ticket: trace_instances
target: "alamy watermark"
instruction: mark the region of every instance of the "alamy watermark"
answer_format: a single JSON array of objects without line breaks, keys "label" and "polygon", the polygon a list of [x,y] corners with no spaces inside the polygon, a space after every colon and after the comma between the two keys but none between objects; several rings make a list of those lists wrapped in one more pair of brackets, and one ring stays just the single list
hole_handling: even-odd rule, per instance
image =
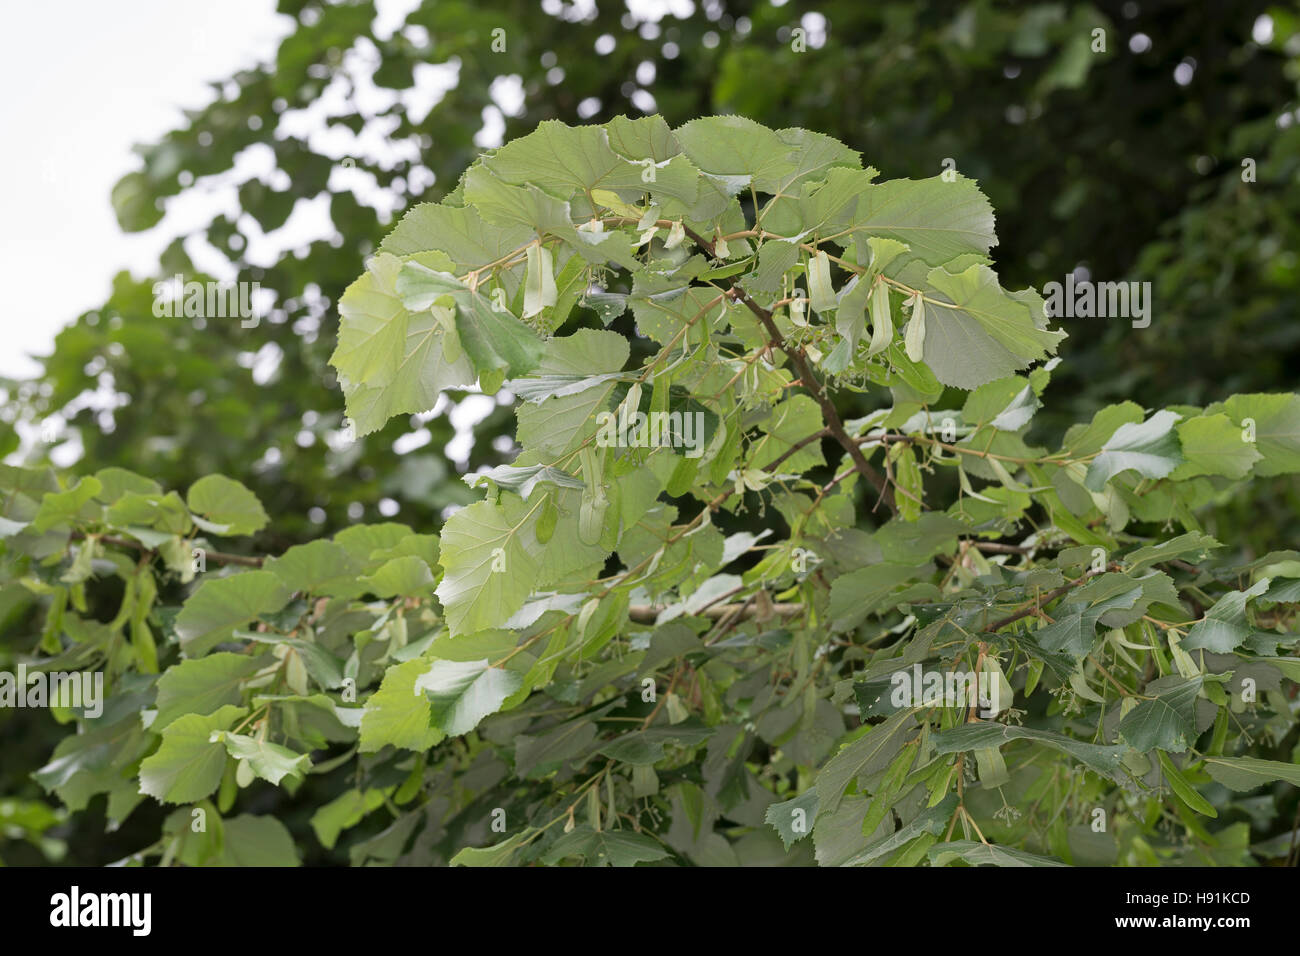
[{"label": "alamy watermark", "polygon": [[240,318],[241,328],[256,328],[260,320],[254,309],[254,298],[260,289],[260,283],[256,281],[185,281],[182,275],[178,274],[169,279],[155,283],[153,287],[153,316],[161,318]]},{"label": "alamy watermark", "polygon": [[82,710],[86,718],[97,718],[102,715],[104,698],[103,689],[104,676],[102,672],[28,672],[25,664],[19,664],[16,673],[0,670],[0,708],[14,707],[29,708],[57,707]]},{"label": "alamy watermark", "polygon": [[134,936],[148,936],[151,931],[152,895],[147,892],[98,893],[81,891],[79,885],[72,885],[68,893],[55,893],[50,899],[51,911],[49,921],[51,926],[62,928],[93,927],[121,927],[131,929]]},{"label": "alamy watermark", "polygon": [[705,416],[703,412],[670,412],[654,411],[647,414],[639,411],[626,416],[603,410],[596,418],[598,429],[596,443],[598,447],[663,447],[686,448],[685,458],[697,458],[702,455],[705,443]]},{"label": "alamy watermark", "polygon": [[895,708],[939,706],[962,708],[977,706],[979,716],[984,719],[991,719],[1001,712],[1001,696],[1002,674],[987,669],[979,672],[926,670],[916,663],[911,670],[902,670],[892,673],[890,701]]},{"label": "alamy watermark", "polygon": [[1152,300],[1151,282],[1124,281],[1118,282],[1094,282],[1087,278],[1077,278],[1073,272],[1065,277],[1065,283],[1049,282],[1043,287],[1046,313],[1049,318],[1129,318],[1133,328],[1145,328],[1150,325]]}]

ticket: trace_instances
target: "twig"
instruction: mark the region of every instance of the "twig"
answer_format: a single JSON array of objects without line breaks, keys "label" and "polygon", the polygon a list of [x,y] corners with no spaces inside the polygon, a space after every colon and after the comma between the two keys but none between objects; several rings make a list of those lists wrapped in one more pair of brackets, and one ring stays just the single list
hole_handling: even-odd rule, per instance
[{"label": "twig", "polygon": [[1088,571],[1078,579],[1061,586],[1047,593],[1028,607],[1005,617],[986,627],[984,631],[988,633],[996,632],[1005,626],[1028,616],[1037,615],[1041,609],[1052,601],[1084,583],[1102,571]]},{"label": "twig", "polygon": [[[639,623],[654,623],[658,616],[665,608],[661,606],[649,605],[632,605],[629,609],[630,620]],[[718,620],[730,613],[738,612],[738,605],[714,605],[692,615]],[[805,610],[803,603],[776,603],[771,605],[772,612],[777,616],[792,616]],[[761,609],[751,604],[739,606],[738,620],[753,618]]]},{"label": "twig", "polygon": [[977,541],[971,541],[971,545],[983,552],[989,553],[1012,554],[1027,554],[1031,549],[1027,547],[993,542]]},{"label": "twig", "polygon": [[734,300],[746,305],[759,320],[774,345],[788,356],[799,378],[821,408],[827,430],[846,451],[858,472],[865,477],[882,496],[892,512],[897,510],[884,476],[868,463],[857,442],[847,434],[836,408],[819,379],[815,375],[802,349],[786,342],[768,310],[759,305],[739,285],[733,285],[727,294]]}]

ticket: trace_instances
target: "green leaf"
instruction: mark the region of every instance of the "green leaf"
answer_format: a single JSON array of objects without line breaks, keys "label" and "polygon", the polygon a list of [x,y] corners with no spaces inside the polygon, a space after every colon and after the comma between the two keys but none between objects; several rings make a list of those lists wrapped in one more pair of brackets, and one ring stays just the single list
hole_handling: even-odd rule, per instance
[{"label": "green leaf", "polygon": [[592,290],[584,293],[580,301],[582,305],[595,311],[603,324],[607,326],[615,319],[624,314],[627,308],[628,298],[626,294]]},{"label": "green leaf", "polygon": [[1242,428],[1230,420],[1226,413],[1189,418],[1176,426],[1184,461],[1169,476],[1176,481],[1200,475],[1220,475],[1236,479],[1244,478],[1250,473],[1255,463],[1263,457],[1253,444],[1243,440]]},{"label": "green leaf", "polygon": [[1133,470],[1147,478],[1158,479],[1170,474],[1183,460],[1177,435],[1173,428],[1181,417],[1166,409],[1154,414],[1142,424],[1122,424],[1102,447],[1101,452],[1089,465],[1084,483],[1087,490],[1101,492],[1108,480],[1124,471]]},{"label": "green leaf", "polygon": [[970,841],[956,841],[934,845],[928,852],[929,859],[937,866],[943,866],[957,857],[974,866],[1020,867],[1060,867],[1069,865],[1059,860],[1007,847]]},{"label": "green leaf", "polygon": [[1157,750],[1157,757],[1166,778],[1175,794],[1192,810],[1208,817],[1217,818],[1218,812],[1192,786],[1173,763],[1169,756],[1165,752]]},{"label": "green leaf", "polygon": [[775,132],[745,117],[730,115],[705,117],[693,120],[675,130],[675,136],[682,150],[701,171],[718,176],[733,177],[742,182],[735,183],[737,190],[743,181],[752,182],[756,188],[771,191],[781,179],[793,173],[798,168],[792,157],[792,151]]},{"label": "green leaf", "polygon": [[1203,619],[1191,627],[1181,645],[1184,651],[1203,649],[1216,653],[1228,653],[1248,638],[1252,632],[1246,617],[1246,604],[1249,599],[1260,596],[1268,590],[1270,579],[1263,579],[1247,590],[1230,592],[1218,600],[1209,610]]},{"label": "green leaf", "polygon": [[1143,587],[1129,579],[1124,579],[1121,593],[1110,595],[1094,603],[1074,602],[1064,604],[1055,614],[1055,621],[1033,631],[1033,639],[1044,651],[1069,653],[1077,662],[1091,652],[1096,640],[1096,626],[1108,611],[1134,608],[1143,596]]},{"label": "green leaf", "polygon": [[[301,743],[307,749],[323,749],[336,742],[355,743],[364,713],[364,707],[343,706],[321,692],[305,695],[282,694],[278,695],[257,694],[251,703],[254,708],[269,704],[283,717],[286,739]],[[325,768],[331,768],[327,760]]]},{"label": "green leaf", "polygon": [[578,235],[572,224],[575,215],[567,199],[558,198],[530,183],[522,186],[515,186],[506,182],[481,163],[476,163],[467,170],[462,179],[464,199],[477,208],[486,221],[503,226],[521,225],[538,234],[559,236],[576,241]]},{"label": "green leaf", "polygon": [[369,572],[374,570],[385,561],[397,555],[394,550],[413,534],[408,526],[396,523],[381,523],[383,524],[356,525],[343,529],[334,535],[333,542],[343,548],[352,561]]},{"label": "green leaf", "polygon": [[171,534],[186,534],[191,528],[191,516],[184,502],[176,492],[170,492],[165,495],[144,495],[126,491],[105,513],[105,518],[109,524],[126,529],[130,534],[148,545],[161,539],[158,535],[150,536],[146,529],[153,528],[170,538]]},{"label": "green leaf", "polygon": [[869,185],[857,198],[854,205],[831,223],[831,227],[895,240],[909,245],[911,254],[931,266],[939,266],[966,254],[985,255],[996,242],[992,207],[974,181],[963,177],[947,183],[940,176],[922,180],[898,180]]},{"label": "green leaf", "polygon": [[249,489],[239,482],[221,475],[213,474],[202,478],[192,484],[187,494],[187,503],[190,510],[218,528],[208,527],[204,529],[229,536],[253,534],[266,526],[269,519],[259,500]]},{"label": "green leaf", "polygon": [[[667,291],[634,296],[631,300],[639,332],[665,345],[679,335],[683,326],[693,322],[688,341],[699,342],[702,329],[709,329],[720,325],[727,309],[725,301],[720,300],[713,287],[691,286],[687,288],[671,288]],[[753,326],[756,321],[746,310],[743,321]]]},{"label": "green leaf", "polygon": [[926,293],[923,349],[925,363],[943,384],[969,389],[1006,376],[1054,353],[1065,333],[1047,330],[1041,299],[1032,290],[1011,294],[1002,289],[993,270],[977,263],[954,273],[946,267],[935,267],[926,274],[926,282],[935,291]]},{"label": "green leaf", "polygon": [[90,504],[102,491],[102,483],[96,478],[88,476],[79,479],[73,487],[65,491],[46,493],[41,500],[40,506],[31,522],[33,531],[44,532],[61,525],[74,523],[79,517],[90,517],[92,511],[97,512],[101,509]]},{"label": "green leaf", "polygon": [[486,265],[521,247],[533,237],[531,229],[518,225],[502,226],[484,221],[477,210],[471,206],[453,206],[440,203],[423,203],[412,207],[380,245],[379,254],[391,254],[393,258],[411,256],[419,253],[436,252],[465,271]]},{"label": "green leaf", "polygon": [[526,466],[501,465],[483,472],[465,476],[465,481],[472,487],[479,487],[489,483],[514,492],[526,500],[538,485],[546,483],[562,487],[582,489],[585,485],[581,479],[551,466],[538,465]]},{"label": "green leaf", "polygon": [[157,713],[151,726],[154,731],[161,731],[180,716],[187,714],[209,714],[223,706],[239,703],[242,696],[243,682],[268,663],[269,658],[222,652],[195,659],[184,660],[168,669],[158,680],[156,701]]},{"label": "green leaf", "polygon": [[321,844],[328,849],[332,849],[343,831],[356,825],[371,812],[384,804],[384,792],[373,788],[364,792],[357,789],[351,789],[318,808],[311,818],[311,826]]},{"label": "green leaf", "polygon": [[119,467],[108,467],[96,471],[94,477],[102,483],[102,489],[96,497],[105,504],[112,504],[127,492],[145,495],[162,496],[163,488],[155,481]]},{"label": "green leaf", "polygon": [[119,226],[126,232],[140,232],[151,228],[163,218],[164,209],[151,199],[153,190],[149,175],[142,171],[134,171],[128,173],[116,182],[111,191],[111,200]]},{"label": "green leaf", "polygon": [[522,687],[523,677],[518,672],[492,667],[487,659],[465,662],[441,660],[434,661],[415,681],[414,692],[426,694],[431,702],[431,717],[433,724],[449,736],[463,735],[474,729],[483,718],[498,711],[506,700]]},{"label": "green leaf", "polygon": [[123,768],[134,766],[151,748],[156,738],[142,729],[138,714],[131,712],[123,719],[95,720],[95,726],[85,725],[85,732],[66,736],[58,743],[50,760],[31,776],[45,791],[56,793],[71,812],[84,810],[92,797],[99,793],[127,792],[136,803],[139,799],[138,787],[134,781],[135,772],[124,772]]},{"label": "green leaf", "polygon": [[756,267],[745,279],[744,286],[751,294],[760,293],[774,294],[781,290],[783,277],[800,259],[800,250],[798,244],[775,240],[763,243],[758,252]]},{"label": "green leaf", "polygon": [[320,645],[310,640],[286,638],[274,633],[262,633],[239,630],[235,635],[240,638],[289,648],[299,656],[308,673],[321,689],[334,689],[343,685],[344,679],[341,660]]},{"label": "green leaf", "polygon": [[220,783],[227,757],[226,749],[222,744],[211,740],[214,731],[227,731],[247,712],[244,708],[226,705],[208,715],[186,714],[175,719],[162,732],[162,741],[158,750],[140,765],[140,792],[166,803],[187,803],[203,799],[215,791]]},{"label": "green leaf", "polygon": [[867,615],[886,605],[890,594],[901,586],[914,582],[927,567],[902,564],[876,564],[853,571],[832,581],[829,611],[833,630],[842,631],[854,627]]},{"label": "green leaf", "polygon": [[[1300,472],[1300,395],[1290,393],[1272,394],[1258,393],[1232,396],[1221,406],[1229,418],[1244,429],[1248,424],[1253,426],[1255,445],[1262,459],[1255,464],[1253,474],[1263,477]],[[1219,410],[1217,406],[1206,409],[1206,415]]]},{"label": "green leaf", "polygon": [[992,722],[976,722],[933,734],[931,740],[935,746],[936,753],[943,754],[997,747],[1009,741],[1025,739],[1051,748],[1072,757],[1098,773],[1109,776],[1115,773],[1129,748],[1124,745],[1103,746],[1080,741],[1049,731]]},{"label": "green leaf", "polygon": [[958,536],[966,529],[962,523],[945,514],[931,512],[920,515],[916,521],[893,519],[882,526],[870,536],[873,543],[878,546],[882,555],[888,555],[891,563],[920,565],[934,555],[951,551],[956,548]]},{"label": "green leaf", "polygon": [[361,571],[361,563],[353,559],[347,550],[335,541],[315,540],[302,545],[295,545],[279,556],[264,562],[263,569],[272,573],[291,591],[337,596],[351,596],[359,593],[357,581]]},{"label": "green leaf", "polygon": [[1212,778],[1224,786],[1236,791],[1248,791],[1269,783],[1282,781],[1300,788],[1300,765],[1296,764],[1249,757],[1230,757],[1210,756],[1204,758],[1204,766]]},{"label": "green leaf", "polygon": [[827,762],[816,778],[816,785],[822,812],[834,812],[839,805],[849,784],[865,777],[868,783],[883,774],[898,753],[905,741],[918,726],[911,710],[902,710],[891,716],[881,724],[871,727],[868,732],[849,743]]},{"label": "green leaf", "polygon": [[600,753],[618,762],[643,766],[653,765],[666,757],[665,745],[673,743],[692,748],[707,739],[712,733],[708,728],[682,723],[667,727],[655,727],[622,735],[607,743],[599,749]]},{"label": "green leaf", "polygon": [[371,553],[371,561],[378,569],[385,561],[403,557],[417,557],[431,568],[437,565],[440,551],[440,542],[437,535],[407,533],[390,547],[377,549]]},{"label": "green leaf", "polygon": [[371,865],[393,865],[402,853],[412,834],[424,817],[424,813],[413,811],[396,818],[387,828],[371,838],[354,844],[349,850],[349,861],[353,867]]},{"label": "green leaf", "polygon": [[431,569],[422,557],[410,555],[389,559],[372,574],[361,579],[363,590],[383,598],[402,597],[417,597],[433,589],[434,579]]},{"label": "green leaf", "polygon": [[[541,122],[532,133],[508,143],[484,160],[484,165],[503,181],[516,185],[530,184],[557,196],[568,198],[587,194],[596,189],[610,190],[631,196],[650,191],[657,196],[693,204],[697,191],[698,173],[685,160],[666,161],[662,167],[654,169],[654,180],[646,181],[644,166],[616,153],[611,147],[609,133],[600,126],[571,127],[553,119]],[[584,206],[580,215],[586,216],[591,211]]]},{"label": "green leaf", "polygon": [[520,832],[495,845],[482,848],[465,847],[453,856],[450,861],[450,866],[489,867],[509,866],[517,850],[531,841],[539,831],[536,827],[528,827]]},{"label": "green leaf", "polygon": [[436,590],[453,634],[463,634],[501,625],[522,607],[538,578],[543,547],[536,538],[537,507],[530,509],[516,499],[505,498],[500,502],[480,502],[458,511],[449,518],[442,531],[440,562],[445,572]]},{"label": "green leaf", "polygon": [[363,753],[373,753],[389,745],[423,753],[443,739],[444,733],[431,723],[431,707],[428,698],[416,690],[416,680],[430,668],[427,660],[417,658],[388,668],[384,675],[380,688],[367,700],[361,721],[359,750]]},{"label": "green leaf", "polygon": [[[536,376],[513,382],[511,387],[524,389],[540,380],[546,387],[545,397],[533,399],[517,408],[519,443],[536,454],[553,460],[572,450],[582,438],[596,431],[595,415],[608,401],[615,387],[614,375],[627,361],[629,350],[627,339],[615,333],[592,330],[581,330],[572,336],[553,339],[547,344],[546,354],[538,368]],[[581,384],[570,392],[563,386],[567,384]],[[567,377],[563,383],[558,380],[559,375]]]},{"label": "green leaf", "polygon": [[1156,694],[1152,699],[1142,700],[1121,721],[1118,727],[1119,734],[1135,749],[1145,752],[1158,749],[1173,753],[1180,753],[1186,750],[1195,733],[1195,705],[1202,683],[1201,677],[1190,680],[1175,678],[1165,678],[1148,686],[1147,690]]},{"label": "green leaf", "polygon": [[566,762],[586,753],[599,734],[595,721],[585,716],[562,723],[557,727],[538,734],[521,734],[515,737],[515,774],[521,778],[540,778],[560,767]]},{"label": "green leaf", "polygon": [[237,760],[246,761],[255,775],[277,786],[285,776],[301,777],[311,768],[311,758],[305,754],[298,754],[285,747],[267,740],[221,730],[214,730],[209,738],[215,743],[223,743],[229,755]]},{"label": "green leaf", "polygon": [[792,844],[809,836],[812,832],[819,806],[816,787],[812,786],[801,795],[785,801],[769,805],[765,813],[764,820],[778,832],[787,851]]},{"label": "green leaf", "polygon": [[922,834],[940,835],[948,825],[956,809],[958,799],[956,793],[950,793],[937,804],[921,813],[889,836],[871,843],[857,854],[840,865],[845,866],[862,866],[867,865],[887,854],[891,853]]},{"label": "green leaf", "polygon": [[29,526],[30,522],[14,521],[7,518],[0,517],[0,539],[10,537],[21,532],[24,529]]},{"label": "green leaf", "polygon": [[468,292],[468,287],[452,274],[430,268],[419,261],[409,260],[403,262],[397,275],[394,287],[404,307],[411,312],[429,311],[440,298]]},{"label": "green leaf", "polygon": [[223,822],[223,848],[221,865],[232,867],[295,867],[300,865],[300,859],[291,834],[285,826],[273,817],[243,814]]},{"label": "green leaf", "polygon": [[1193,561],[1198,561],[1205,557],[1209,551],[1223,546],[1212,537],[1199,532],[1189,532],[1166,541],[1136,549],[1124,559],[1133,571],[1145,566],[1181,558],[1188,558]]},{"label": "green leaf", "polygon": [[[806,395],[795,395],[773,406],[770,417],[763,421],[764,435],[750,446],[750,467],[763,470],[772,462],[786,453],[797,443],[823,428],[822,412],[814,399]],[[781,471],[801,472],[826,463],[818,441],[807,445],[784,459],[780,466]]]},{"label": "green leaf", "polygon": [[[455,322],[460,341],[478,373],[481,386],[489,374],[498,384],[505,377],[526,375],[539,364],[545,346],[536,333],[508,311],[491,302],[482,294],[466,292],[458,295]],[[484,391],[491,393],[497,389],[484,386]]]},{"label": "green leaf", "polygon": [[370,261],[367,272],[348,287],[339,303],[340,322],[338,344],[329,361],[339,373],[349,417],[355,422],[358,437],[377,430],[393,415],[425,411],[433,407],[443,389],[472,385],[476,376],[468,358],[456,345],[448,355],[443,345],[453,333],[448,328],[450,311],[410,313],[404,308],[395,285],[404,262],[392,254],[380,253]]},{"label": "green leaf", "polygon": [[552,864],[573,856],[581,856],[588,866],[630,867],[642,862],[652,862],[669,857],[667,851],[649,836],[623,830],[608,830],[596,831],[584,823],[563,836],[552,845],[542,859],[544,863]]},{"label": "green leaf", "polygon": [[232,631],[259,616],[280,610],[288,601],[291,595],[278,578],[269,571],[258,570],[239,573],[223,578],[210,578],[202,582],[199,587],[186,601],[175,620],[175,629],[187,654],[194,656],[202,655],[214,645],[232,639]]},{"label": "green leaf", "polygon": [[[763,215],[766,223],[774,216],[773,207],[777,207],[781,197],[798,193],[802,199],[810,194],[819,195],[837,174],[864,176],[868,181],[876,175],[876,170],[861,170],[861,155],[830,135],[801,128],[788,128],[777,131],[777,136],[790,150],[794,168],[778,177],[759,177],[754,184],[758,190],[774,193],[777,197]],[[837,193],[814,205],[814,210],[825,210],[827,218],[831,211],[839,211],[846,201]],[[823,220],[819,219],[812,225],[818,225]]]},{"label": "green leaf", "polygon": [[[511,389],[526,400],[536,403],[554,395],[574,394],[585,389],[576,386],[584,382],[586,389],[600,383],[589,380],[612,376],[623,368],[629,357],[629,344],[625,337],[617,333],[588,329],[580,329],[572,335],[551,339],[546,345],[546,352],[536,372],[527,378],[511,381]],[[533,387],[534,382],[547,385],[541,389]],[[571,383],[567,389],[562,385],[561,381]]]},{"label": "green leaf", "polygon": [[1042,406],[1031,385],[1025,385],[1005,408],[988,423],[993,428],[1005,431],[1018,431],[1026,426],[1032,418],[1036,410]]},{"label": "green leaf", "polygon": [[552,333],[564,325],[581,296],[590,284],[589,265],[580,255],[571,255],[554,279],[557,287],[556,303],[543,313],[542,331]]}]

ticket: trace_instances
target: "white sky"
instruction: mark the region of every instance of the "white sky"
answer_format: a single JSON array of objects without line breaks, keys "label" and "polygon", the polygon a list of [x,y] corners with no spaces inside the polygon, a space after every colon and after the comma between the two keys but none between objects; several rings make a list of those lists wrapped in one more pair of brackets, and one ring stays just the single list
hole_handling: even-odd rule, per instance
[{"label": "white sky", "polygon": [[[0,326],[0,376],[29,377],[40,370],[30,356],[50,354],[56,334],[81,313],[106,301],[114,274],[126,268],[138,276],[154,273],[159,254],[173,239],[207,223],[218,209],[237,217],[236,186],[251,174],[263,179],[276,174],[269,149],[255,147],[240,154],[232,174],[215,177],[169,201],[161,224],[142,234],[121,233],[109,197],[119,177],[142,166],[132,145],[152,142],[186,122],[183,110],[205,107],[216,96],[209,83],[223,81],[239,69],[272,60],[281,39],[291,31],[294,21],[275,12],[275,0],[67,0],[61,5],[24,3],[7,8],[7,47],[0,58],[0,89],[24,92],[0,100],[0,127],[11,132],[11,148],[0,151],[0,279],[7,293]],[[284,114],[296,135],[308,135],[313,149],[333,157],[360,156],[389,166],[402,150],[373,115],[392,104],[393,94],[366,81],[375,64],[373,44],[349,52],[356,87],[352,102],[326,91],[310,109]],[[323,202],[300,203],[283,227],[266,237],[250,223],[249,261],[273,262],[282,251],[331,234],[326,196]],[[408,115],[419,121],[456,81],[456,69],[431,66],[417,70],[415,86],[399,96]],[[457,434],[445,451],[455,460],[464,460],[473,444],[472,426],[492,410],[494,399],[472,395],[448,412]],[[331,174],[331,188],[348,188],[387,217],[400,209],[366,174],[344,168]],[[377,0],[376,32],[382,37],[399,28],[419,0]],[[325,116],[360,108],[368,120],[359,136],[326,127]],[[201,241],[185,247],[198,266],[220,276],[230,266]],[[504,125],[498,108],[487,110],[480,146],[498,145]],[[493,94],[509,113],[517,110],[521,91],[494,85]],[[64,466],[81,454],[74,437],[51,454]],[[32,423],[17,423],[26,447],[39,438]],[[35,37],[57,38],[53,43],[30,42]]]},{"label": "white sky", "polygon": [[0,155],[0,286],[6,290],[0,337],[0,375],[26,376],[38,370],[27,354],[48,354],[58,329],[108,297],[113,274],[125,267],[140,275],[150,271],[172,235],[121,234],[109,202],[112,186],[125,173],[140,167],[131,145],[154,140],[183,121],[182,108],[199,108],[213,99],[207,81],[222,80],[241,67],[271,58],[292,21],[275,13],[275,0],[66,0],[62,3],[6,2],[3,53],[0,57],[0,123],[8,144]]},{"label": "white sky", "polygon": [[[0,317],[0,376],[29,377],[40,369],[30,356],[50,354],[56,333],[83,312],[107,300],[113,275],[125,268],[140,277],[154,272],[160,252],[175,238],[207,223],[217,209],[238,216],[236,186],[251,174],[264,178],[273,171],[255,149],[241,155],[235,176],[170,200],[162,224],[142,234],[123,234],[117,226],[109,195],[118,178],[142,165],[131,146],[151,143],[185,122],[183,110],[205,107],[215,97],[209,83],[225,80],[240,68],[271,60],[294,21],[275,12],[276,0],[64,0],[60,3],[6,3],[4,45],[0,50],[0,120],[10,147],[0,151],[0,284],[6,294]],[[311,147],[330,156],[363,155],[376,162],[396,158],[401,146],[388,140],[382,124],[369,124],[359,138],[322,122],[332,100],[328,94],[299,118],[311,132]],[[330,234],[327,196],[310,208],[296,208],[288,223],[270,237],[259,235],[254,223],[240,222],[251,235],[247,259],[273,261],[281,251]],[[409,116],[424,116],[455,80],[455,70],[430,66],[417,71],[415,87],[400,96]],[[491,89],[499,107],[486,110],[478,146],[499,145],[503,112],[514,114],[523,98],[516,78],[502,78]],[[360,170],[341,169],[331,176],[331,188],[352,188],[360,200],[388,214],[396,211]],[[400,27],[419,0],[377,0],[377,30],[383,36]],[[691,12],[688,0],[628,0],[628,8],[647,20]],[[202,243],[185,246],[197,266],[223,278],[224,261]],[[353,102],[386,108],[390,94],[362,81]],[[592,0],[577,0],[567,16],[588,15]],[[558,0],[541,0],[542,7],[559,6]]]}]

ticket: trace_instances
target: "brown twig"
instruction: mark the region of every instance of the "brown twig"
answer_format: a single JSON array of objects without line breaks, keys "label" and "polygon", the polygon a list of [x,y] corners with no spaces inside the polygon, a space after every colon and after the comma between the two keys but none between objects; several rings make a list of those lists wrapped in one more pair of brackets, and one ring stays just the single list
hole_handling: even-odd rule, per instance
[{"label": "brown twig", "polygon": [[987,553],[1012,554],[1027,554],[1031,549],[1027,547],[994,542],[976,541],[972,541],[970,544],[980,551]]},{"label": "brown twig", "polygon": [[868,463],[857,442],[847,434],[834,403],[813,371],[802,348],[787,343],[776,325],[770,312],[758,304],[737,284],[728,291],[728,297],[745,305],[759,320],[773,345],[787,355],[799,378],[821,408],[827,430],[846,451],[859,474],[866,478],[882,496],[890,509],[896,512],[896,507],[884,476]]},{"label": "brown twig", "polygon": [[[990,633],[998,631],[1003,627],[1025,617],[1038,614],[1046,605],[1084,583],[1092,577],[1103,572],[1099,571],[1088,571],[1078,579],[1063,585],[1047,593],[1028,607],[1005,617],[984,628],[985,632]],[[1113,570],[1116,566],[1112,566],[1109,570]]]},{"label": "brown twig", "polygon": [[[629,609],[630,620],[639,623],[653,623],[665,608],[661,606],[649,605],[632,605]],[[737,612],[737,605],[716,605],[706,608],[694,615],[719,620],[730,613]],[[776,616],[790,616],[804,611],[803,603],[775,603],[770,606]],[[741,620],[753,617],[761,610],[751,603],[740,607],[737,619]]]}]

